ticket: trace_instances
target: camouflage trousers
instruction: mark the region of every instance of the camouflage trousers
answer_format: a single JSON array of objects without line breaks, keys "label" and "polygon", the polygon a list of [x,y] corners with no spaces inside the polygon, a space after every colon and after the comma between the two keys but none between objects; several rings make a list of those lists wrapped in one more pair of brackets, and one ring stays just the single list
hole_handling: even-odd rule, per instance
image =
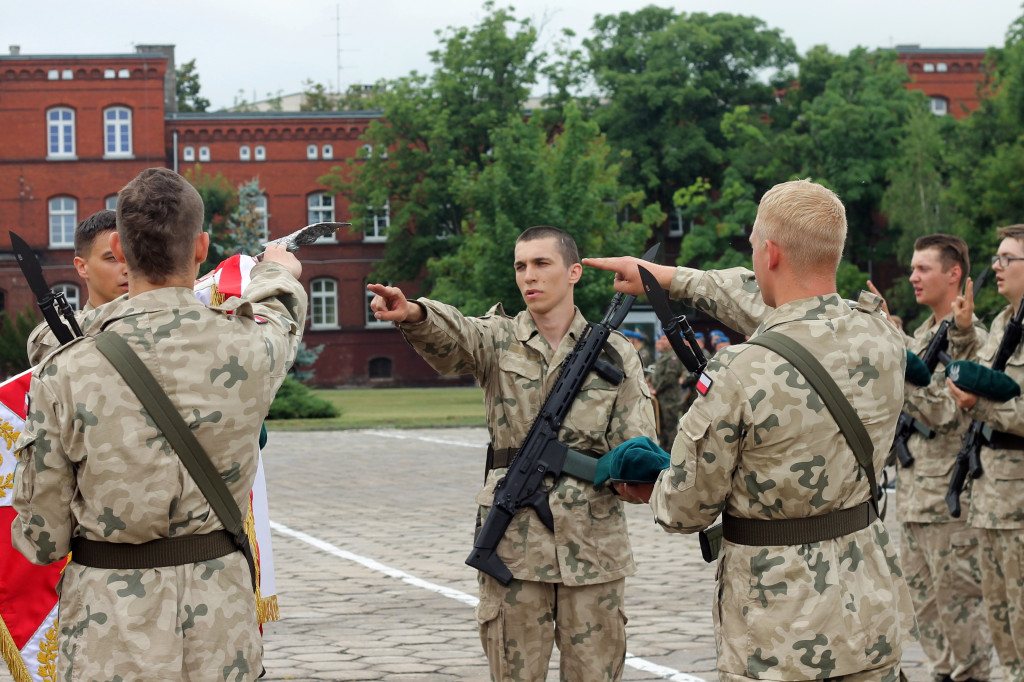
[{"label": "camouflage trousers", "polygon": [[[898,664],[837,677],[822,678],[828,682],[895,682],[906,681],[906,677],[902,672]],[[719,671],[719,682],[741,682],[753,679],[768,679],[766,678],[750,678],[730,673]]]},{"label": "camouflage trousers", "polygon": [[556,583],[514,580],[506,587],[484,573],[479,573],[480,601],[476,609],[481,641],[489,662],[491,681],[496,682],[543,682],[546,678],[553,644],[560,650],[560,681],[565,682],[611,682],[620,680],[623,672],[626,649],[625,632],[626,619],[623,608],[624,578],[601,584],[574,587]]},{"label": "camouflage trousers", "polygon": [[938,523],[903,523],[901,558],[919,625],[921,645],[929,661],[932,673],[939,677],[948,675],[954,680],[989,680],[991,673],[991,644],[982,596],[979,540],[980,532],[961,522]]},{"label": "camouflage trousers", "polygon": [[982,587],[987,608],[988,621],[993,643],[1001,665],[1004,682],[1022,682],[1024,678],[1024,569],[1024,542],[1021,529],[986,529],[982,531],[981,569]]},{"label": "camouflage trousers", "polygon": [[671,452],[671,448],[679,428],[679,421],[683,412],[683,406],[679,403],[671,403],[666,401],[666,403],[659,402],[658,406],[659,412],[659,446],[667,452]]}]

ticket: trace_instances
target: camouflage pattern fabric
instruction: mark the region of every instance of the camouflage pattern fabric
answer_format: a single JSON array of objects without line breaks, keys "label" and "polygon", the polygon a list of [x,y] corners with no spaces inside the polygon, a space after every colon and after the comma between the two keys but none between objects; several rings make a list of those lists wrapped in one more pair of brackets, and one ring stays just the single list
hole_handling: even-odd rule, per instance
[{"label": "camouflage pattern fabric", "polygon": [[623,602],[625,579],[578,587],[531,581],[513,581],[507,588],[486,574],[479,572],[480,600],[476,610],[482,644],[491,664],[491,680],[495,682],[529,682],[547,679],[548,666],[553,644],[557,644],[560,652],[560,679],[593,682],[611,682],[622,678],[626,650],[625,617]]},{"label": "camouflage pattern fabric", "polygon": [[[868,480],[831,415],[807,380],[776,353],[755,345],[738,344],[719,351],[708,365],[711,388],[684,414],[672,453],[672,466],[660,476],[650,502],[658,522],[671,532],[693,532],[710,526],[723,510],[737,517],[767,520],[808,517],[855,506],[869,500]],[[897,551],[882,522],[876,519],[869,527],[831,540],[788,546],[757,547],[725,542],[719,558],[714,614],[719,669],[725,678],[805,680],[869,673],[869,680],[897,676],[903,647],[916,633],[913,609]],[[812,352],[850,401],[875,444],[873,459],[877,471],[882,470],[903,401],[904,339],[880,311],[881,298],[864,292],[854,310],[836,294],[794,301],[774,309],[765,306],[750,272],[735,269],[702,275],[676,272],[672,296],[688,296],[703,309],[713,308],[724,323],[744,334],[758,320],[751,337],[771,329],[787,335]]]},{"label": "camouflage pattern fabric", "polygon": [[[560,373],[563,361],[587,325],[578,308],[569,330],[557,348],[551,348],[526,310],[509,319],[498,304],[485,317],[465,318],[456,308],[428,299],[417,300],[427,312],[425,321],[398,325],[409,344],[441,374],[473,374],[483,388],[488,432],[496,450],[520,445]],[[602,595],[604,587],[636,572],[622,502],[609,487],[595,488],[594,484],[563,475],[548,495],[555,532],[547,530],[531,507],[518,511],[498,546],[498,555],[514,575],[508,591],[537,590],[527,583],[545,583],[573,588],[596,586],[597,590],[581,590],[580,595]],[[620,333],[613,333],[601,356],[626,373],[618,387],[591,372],[559,430],[559,441],[578,451],[601,455],[629,439],[640,436],[654,437],[654,414],[637,350]],[[508,604],[511,597],[504,593],[493,600],[483,589],[490,581],[481,583],[481,603],[476,612],[493,680],[517,679],[507,671],[525,670],[509,633],[537,627],[553,628],[547,615],[551,607],[532,597],[518,608],[510,609],[492,610],[487,604]],[[625,649],[624,633],[619,646],[588,647],[586,656],[572,654],[562,645],[564,679],[590,679],[590,669],[619,671],[609,679],[620,679]],[[504,467],[491,471],[476,498],[480,518],[485,518],[493,501],[495,486],[505,473]],[[560,619],[554,623],[556,641],[576,645],[560,628],[572,621]],[[551,642],[548,638],[546,653],[540,644],[528,654],[542,659],[545,670]],[[579,596],[571,610],[580,613],[603,605],[584,606],[589,597]],[[602,622],[602,628],[611,628],[618,615],[611,613]],[[504,646],[493,643],[503,630]]]},{"label": "camouflage pattern fabric", "polygon": [[[981,590],[978,531],[968,526],[965,519],[954,519],[949,513],[945,498],[954,461],[969,420],[957,406],[946,386],[944,366],[939,364],[928,386],[919,387],[906,383],[905,411],[935,432],[930,440],[915,430],[907,445],[915,460],[911,468],[897,467],[896,482],[898,515],[903,525],[901,555],[917,617],[922,645],[935,676],[949,675],[955,680],[973,679],[986,680],[990,677],[991,640],[989,636]],[[908,341],[908,349],[916,354],[924,351],[941,322],[931,315]],[[975,319],[978,334],[986,334],[983,326]],[[966,509],[969,492],[965,491],[963,502]]]},{"label": "camouflage pattern fabric", "polygon": [[675,353],[670,350],[662,353],[655,362],[650,380],[651,387],[654,391],[658,401],[660,431],[659,436],[659,445],[668,452],[678,429],[678,422],[683,410],[684,399],[680,380],[685,370],[684,366]]},{"label": "camouflage pattern fabric", "polygon": [[[94,347],[94,339],[83,337],[54,352],[34,370],[26,428],[18,444],[19,462],[15,475],[14,506],[19,514],[12,525],[12,543],[32,562],[43,564],[65,557],[72,537],[129,544],[223,529],[204,496],[115,369]],[[306,314],[306,295],[300,283],[277,263],[258,265],[245,299],[231,299],[223,306],[208,308],[197,300],[191,288],[163,288],[113,302],[87,314],[83,329],[109,329],[121,334],[156,377],[222,475],[240,509],[246,508],[258,461],[254,438],[294,357]],[[257,625],[249,567],[238,551],[215,560],[157,569],[105,570],[70,562],[60,588],[58,679],[253,680],[261,673],[262,643]]]},{"label": "camouflage pattern fabric", "polygon": [[[47,323],[43,321],[33,329],[27,340],[27,350],[29,365],[33,367],[40,363],[50,353],[61,345]],[[87,314],[96,308],[87,301],[83,308],[75,314],[76,321],[81,325]]]},{"label": "camouflage pattern fabric", "polygon": [[[983,448],[981,452],[982,476],[972,482],[968,521],[974,528],[984,529],[981,566],[982,587],[991,637],[1002,668],[1004,680],[1024,681],[1024,577],[1021,564],[1024,558],[1020,532],[1024,527],[1024,450]],[[990,367],[1014,310],[1012,306],[1006,306],[993,321],[987,339],[972,328],[956,339],[951,336],[951,347],[963,356]],[[982,420],[995,430],[1024,437],[1024,396],[1003,402],[982,398],[966,413],[968,418]],[[1019,383],[1024,380],[1024,351],[1019,345],[1006,364],[1005,373]]]}]

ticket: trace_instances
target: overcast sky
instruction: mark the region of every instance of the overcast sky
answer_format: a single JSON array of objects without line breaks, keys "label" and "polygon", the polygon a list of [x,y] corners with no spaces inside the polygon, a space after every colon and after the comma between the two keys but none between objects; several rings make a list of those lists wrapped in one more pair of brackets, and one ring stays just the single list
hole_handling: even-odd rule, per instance
[{"label": "overcast sky", "polygon": [[[268,93],[298,93],[307,78],[334,86],[340,57],[342,86],[432,70],[427,53],[438,45],[434,31],[451,26],[474,26],[483,15],[481,0],[376,0],[359,2],[326,0],[184,0],[157,3],[151,0],[50,0],[46,2],[3,0],[0,16],[0,53],[6,54],[9,45],[20,45],[22,54],[103,54],[133,52],[135,44],[175,44],[178,65],[195,58],[204,96],[212,101],[212,109],[230,106],[240,89],[248,100],[265,98]],[[843,55],[858,45],[874,48],[910,43],[928,47],[982,48],[1003,44],[1008,26],[1023,13],[1020,0],[810,0],[697,0],[688,2],[655,2],[682,12],[725,12],[757,16],[792,39],[801,53],[821,42]],[[552,42],[564,27],[572,28],[580,37],[588,35],[594,15],[634,11],[650,3],[637,0],[525,0],[511,3],[518,18],[530,17],[543,27],[541,44]]]}]

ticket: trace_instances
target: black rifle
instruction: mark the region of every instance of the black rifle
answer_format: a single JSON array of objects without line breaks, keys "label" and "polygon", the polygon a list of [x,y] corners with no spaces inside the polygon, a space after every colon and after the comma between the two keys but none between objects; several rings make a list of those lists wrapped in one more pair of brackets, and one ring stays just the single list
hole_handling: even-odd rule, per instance
[{"label": "black rifle", "polygon": [[[961,512],[960,496],[965,486],[968,475],[973,479],[979,478],[984,473],[980,457],[981,449],[986,439],[983,433],[985,425],[983,421],[973,419],[962,439],[962,446],[957,455],[946,496],[946,502],[952,516],[959,519]],[[1016,350],[1024,333],[1024,300],[1022,300],[1015,314],[1007,324],[1002,338],[991,366],[993,370],[1004,371],[1008,360]]]},{"label": "black rifle", "polygon": [[[590,372],[595,371],[604,379],[617,385],[624,379],[624,372],[598,357],[612,333],[622,322],[637,297],[616,293],[601,323],[588,323],[573,349],[563,362],[563,367],[553,388],[503,477],[495,486],[493,503],[483,524],[477,534],[472,552],[466,560],[467,564],[491,576],[504,585],[508,585],[513,576],[497,554],[497,547],[516,513],[524,507],[532,507],[543,524],[550,530],[554,530],[548,495],[562,474],[569,448],[558,441],[560,427]],[[657,245],[644,254],[644,260],[651,260],[657,252]]]},{"label": "black rifle", "polygon": [[[948,355],[948,332],[952,323],[948,319],[942,321],[920,358],[927,368],[930,377],[940,362],[947,366],[952,360]],[[914,459],[909,450],[907,444],[913,432],[920,429],[915,424],[916,420],[904,410],[900,414],[897,424],[894,440],[890,451],[898,460],[901,467],[908,468],[913,465]]]},{"label": "black rifle", "polygon": [[[14,252],[23,274],[36,297],[39,306],[48,325],[61,345],[67,343],[83,334],[74,316],[74,311],[67,301],[64,292],[52,291],[46,283],[38,259],[29,245],[13,231],[8,231]],[[61,315],[67,320],[67,325],[60,319]]]}]

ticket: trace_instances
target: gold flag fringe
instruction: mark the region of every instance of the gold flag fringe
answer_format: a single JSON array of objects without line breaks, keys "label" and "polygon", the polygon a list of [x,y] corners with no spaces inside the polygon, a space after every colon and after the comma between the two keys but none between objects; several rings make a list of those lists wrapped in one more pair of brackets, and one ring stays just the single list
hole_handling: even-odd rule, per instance
[{"label": "gold flag fringe", "polygon": [[265,598],[261,595],[260,583],[261,565],[251,500],[250,498],[249,510],[244,524],[244,528],[249,540],[252,552],[255,559],[256,577],[255,601],[258,620],[260,625],[280,619],[276,595]]},{"label": "gold flag fringe", "polygon": [[1,615],[0,618],[0,650],[11,674],[16,682],[33,682],[26,665]]}]

